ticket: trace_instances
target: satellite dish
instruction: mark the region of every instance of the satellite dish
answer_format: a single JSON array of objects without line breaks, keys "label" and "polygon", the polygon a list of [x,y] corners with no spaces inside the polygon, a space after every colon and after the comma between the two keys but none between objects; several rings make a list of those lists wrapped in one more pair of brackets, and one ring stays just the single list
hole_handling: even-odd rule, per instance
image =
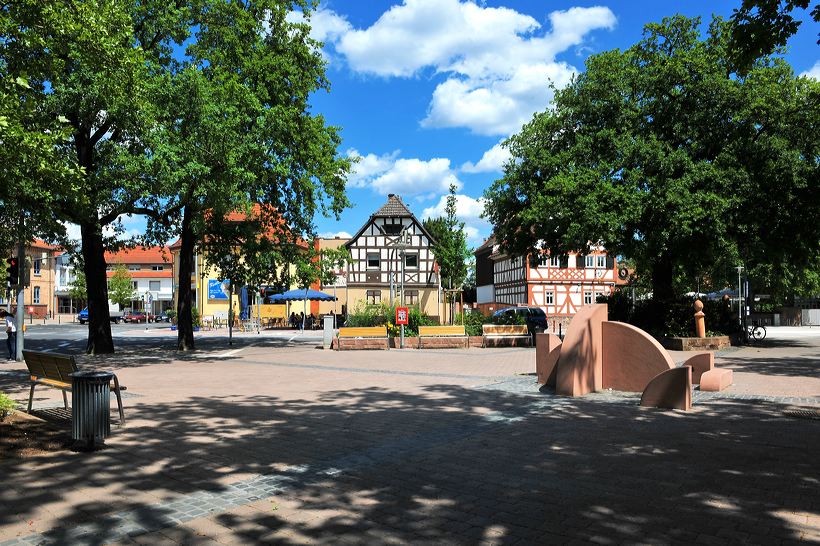
[{"label": "satellite dish", "polygon": [[618,272],[618,275],[619,279],[624,280],[628,278],[629,274],[628,269],[625,267],[621,267]]}]

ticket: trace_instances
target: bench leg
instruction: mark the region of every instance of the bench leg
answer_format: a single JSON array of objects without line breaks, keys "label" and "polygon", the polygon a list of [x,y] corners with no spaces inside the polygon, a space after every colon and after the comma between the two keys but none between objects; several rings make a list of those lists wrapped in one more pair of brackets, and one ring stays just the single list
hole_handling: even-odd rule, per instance
[{"label": "bench leg", "polygon": [[30,414],[32,410],[33,396],[36,384],[37,383],[32,383],[31,385],[30,392],[30,396],[28,406],[28,413]]},{"label": "bench leg", "polygon": [[69,407],[67,399],[67,394],[65,390],[63,390],[62,393],[64,401],[64,407],[67,411],[69,408]]},{"label": "bench leg", "polygon": [[118,405],[120,421],[119,425],[124,427],[125,423],[124,411],[122,403],[120,387],[119,386],[118,379],[115,374],[113,379],[114,385],[115,393]]}]

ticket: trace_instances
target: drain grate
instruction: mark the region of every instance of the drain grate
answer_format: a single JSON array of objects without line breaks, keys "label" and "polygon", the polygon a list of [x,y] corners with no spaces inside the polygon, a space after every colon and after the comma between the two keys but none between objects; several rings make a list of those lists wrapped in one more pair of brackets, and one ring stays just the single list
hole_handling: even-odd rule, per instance
[{"label": "drain grate", "polygon": [[791,417],[799,418],[803,419],[820,420],[820,410],[815,410],[791,409],[789,410],[784,410],[784,414]]}]

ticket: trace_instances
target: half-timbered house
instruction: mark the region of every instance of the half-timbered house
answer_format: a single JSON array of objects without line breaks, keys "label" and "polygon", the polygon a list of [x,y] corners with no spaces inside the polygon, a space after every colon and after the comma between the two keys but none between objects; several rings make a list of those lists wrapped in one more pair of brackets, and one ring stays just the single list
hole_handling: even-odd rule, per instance
[{"label": "half-timbered house", "polygon": [[417,305],[423,313],[436,318],[440,316],[439,293],[439,281],[432,248],[433,238],[397,195],[390,194],[386,203],[374,213],[356,234],[345,245],[352,254],[346,276],[346,296],[351,310],[359,303],[375,304],[392,302],[396,305],[402,301],[401,289],[403,285],[403,303],[409,306]]},{"label": "half-timbered house", "polygon": [[[492,235],[487,241],[476,250],[476,278],[483,281],[477,288],[478,304],[526,305],[540,307],[551,317],[568,317],[574,315],[580,307],[594,303],[599,295],[609,295],[617,283],[616,260],[601,247],[596,247],[586,254],[571,253],[560,255],[551,255],[547,252],[528,256],[510,256],[501,251]],[[492,285],[486,284],[492,271]]]}]

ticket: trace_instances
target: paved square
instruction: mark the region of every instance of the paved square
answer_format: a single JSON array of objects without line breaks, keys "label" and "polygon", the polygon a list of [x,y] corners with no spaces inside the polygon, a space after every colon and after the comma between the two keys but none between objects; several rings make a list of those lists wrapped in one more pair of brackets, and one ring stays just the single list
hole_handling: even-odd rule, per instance
[{"label": "paved square", "polygon": [[[820,421],[790,416],[789,408],[820,410],[820,337],[774,340],[764,348],[748,347],[720,355],[718,364],[735,368],[736,385],[724,393],[696,393],[691,413],[640,409],[635,394],[600,393],[573,400],[538,391],[534,375],[533,349],[410,350],[329,352],[292,340],[247,334],[229,349],[215,336],[202,352],[180,356],[165,349],[143,349],[97,359],[96,364],[114,369],[131,394],[125,401],[128,427],[114,428],[106,449],[93,453],[67,452],[30,459],[0,461],[0,544],[214,544],[265,543],[400,544],[681,543],[693,544],[820,542]],[[28,394],[20,364],[0,373],[0,387],[22,401]],[[61,404],[58,391],[37,390],[38,407]]]}]

